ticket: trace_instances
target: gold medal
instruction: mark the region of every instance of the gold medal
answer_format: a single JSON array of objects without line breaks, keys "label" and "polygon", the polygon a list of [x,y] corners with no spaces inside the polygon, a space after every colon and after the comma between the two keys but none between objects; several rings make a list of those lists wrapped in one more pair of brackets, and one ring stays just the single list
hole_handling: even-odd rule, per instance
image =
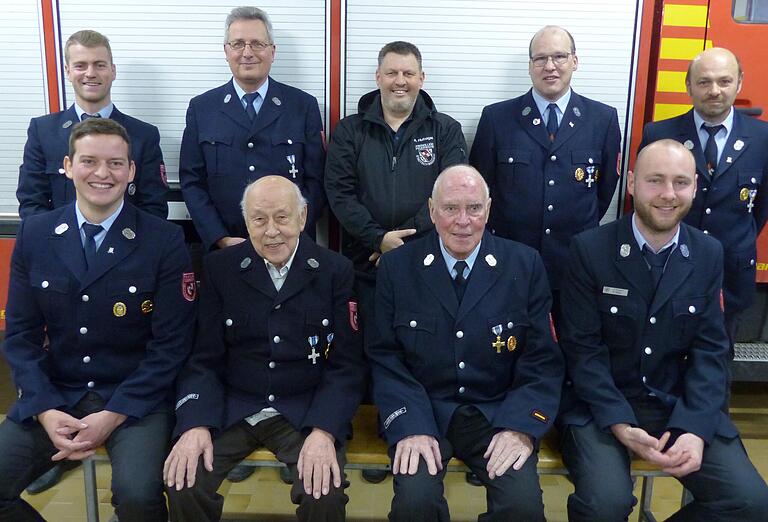
[{"label": "gold medal", "polygon": [[594,174],[594,178],[595,182],[597,182],[600,176],[600,172],[599,169],[596,168]]},{"label": "gold medal", "polygon": [[146,300],[141,303],[140,308],[142,313],[147,314],[153,311],[153,306],[154,308],[153,302],[150,300]]},{"label": "gold medal", "polygon": [[739,196],[741,201],[747,201],[749,198],[749,189],[745,187],[740,190]]},{"label": "gold medal", "polygon": [[581,182],[584,178],[585,174],[584,170],[580,167],[576,169],[575,174],[575,179],[579,182]]},{"label": "gold medal", "polygon": [[504,347],[504,343],[499,335],[497,335],[496,341],[492,343],[492,347],[495,349],[497,354],[501,353],[501,349]]},{"label": "gold medal", "polygon": [[517,345],[517,340],[515,336],[510,336],[508,339],[506,344],[507,346],[508,351],[512,352],[516,349]]},{"label": "gold medal", "polygon": [[127,309],[125,304],[121,302],[116,302],[113,306],[113,315],[116,317],[122,317],[126,315],[126,313]]}]

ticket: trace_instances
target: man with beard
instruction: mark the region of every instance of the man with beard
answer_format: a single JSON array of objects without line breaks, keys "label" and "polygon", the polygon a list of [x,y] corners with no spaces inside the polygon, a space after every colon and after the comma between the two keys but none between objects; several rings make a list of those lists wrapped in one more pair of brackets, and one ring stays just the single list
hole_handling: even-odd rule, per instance
[{"label": "man with beard", "polygon": [[641,146],[663,138],[676,139],[692,152],[696,161],[697,183],[697,196],[685,222],[718,239],[723,244],[725,264],[724,291],[726,329],[733,347],[739,314],[753,303],[756,290],[756,240],[768,217],[768,206],[765,202],[765,192],[768,188],[768,123],[740,114],[733,106],[743,82],[743,72],[735,55],[726,49],[714,48],[700,53],[690,63],[686,77],[686,86],[694,108],[678,117],[645,125]]},{"label": "man with beard", "polygon": [[671,518],[677,521],[762,521],[768,508],[768,488],[751,463],[725,408],[728,343],[721,303],[723,255],[720,243],[681,221],[691,207],[696,190],[695,161],[692,154],[675,140],[663,140],[650,144],[639,153],[635,170],[629,173],[628,190],[634,199],[635,212],[617,221],[574,237],[562,297],[561,344],[573,384],[564,388],[571,401],[559,418],[565,429],[561,454],[576,487],[567,504],[570,521],[626,520],[636,502],[630,472],[630,455],[640,456],[677,478],[695,499]]}]

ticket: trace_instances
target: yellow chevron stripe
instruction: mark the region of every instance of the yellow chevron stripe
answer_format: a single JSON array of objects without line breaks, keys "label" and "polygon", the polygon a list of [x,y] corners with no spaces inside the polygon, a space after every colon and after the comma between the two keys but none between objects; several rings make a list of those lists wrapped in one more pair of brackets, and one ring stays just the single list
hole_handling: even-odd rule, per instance
[{"label": "yellow chevron stripe", "polygon": [[663,26],[691,27],[698,27],[703,28],[707,26],[707,11],[708,9],[706,5],[682,5],[668,4],[664,6],[663,19]]},{"label": "yellow chevron stripe", "polygon": [[654,107],[654,112],[653,121],[659,121],[677,116],[686,112],[691,108],[691,104],[671,104],[657,103]]},{"label": "yellow chevron stripe", "polygon": [[685,81],[685,72],[673,71],[658,71],[657,86],[656,88],[657,92],[674,92],[683,93],[687,92]]},{"label": "yellow chevron stripe", "polygon": [[[702,42],[700,39],[686,38],[662,38],[660,53],[660,59],[692,60],[698,53],[702,51]],[[712,40],[706,40],[705,45],[707,49],[713,47]]]}]

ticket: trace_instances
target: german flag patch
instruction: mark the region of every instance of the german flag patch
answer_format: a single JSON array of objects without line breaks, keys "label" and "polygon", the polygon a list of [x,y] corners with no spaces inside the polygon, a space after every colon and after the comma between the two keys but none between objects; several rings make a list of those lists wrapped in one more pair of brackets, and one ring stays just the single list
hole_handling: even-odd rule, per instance
[{"label": "german flag patch", "polygon": [[534,410],[531,412],[531,416],[535,419],[541,422],[546,424],[549,420],[547,416],[538,410]]}]

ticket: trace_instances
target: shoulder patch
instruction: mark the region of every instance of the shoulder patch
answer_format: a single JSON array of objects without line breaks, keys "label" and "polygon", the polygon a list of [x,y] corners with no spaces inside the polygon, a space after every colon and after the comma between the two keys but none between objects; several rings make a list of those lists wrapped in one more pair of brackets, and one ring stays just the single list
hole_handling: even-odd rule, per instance
[{"label": "shoulder patch", "polygon": [[182,294],[184,298],[188,301],[192,302],[195,300],[197,288],[194,271],[188,273],[183,273],[182,282]]}]

